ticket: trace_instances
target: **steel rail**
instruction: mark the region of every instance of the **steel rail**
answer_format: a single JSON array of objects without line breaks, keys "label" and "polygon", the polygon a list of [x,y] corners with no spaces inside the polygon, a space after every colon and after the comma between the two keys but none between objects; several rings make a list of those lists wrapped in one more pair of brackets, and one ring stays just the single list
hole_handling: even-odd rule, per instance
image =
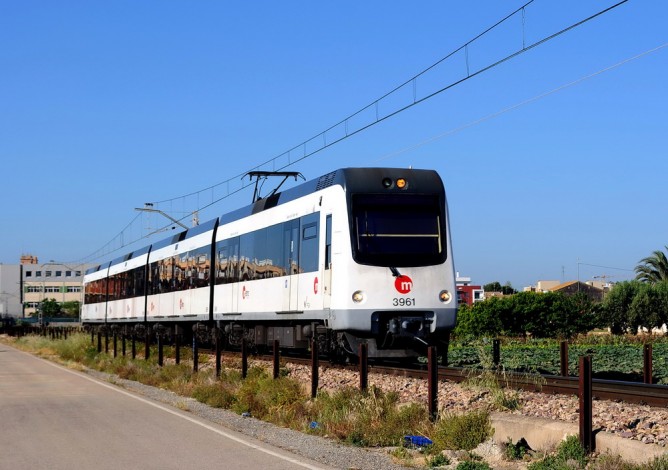
[{"label": "steel rail", "polygon": [[[602,399],[662,407],[668,407],[668,385],[661,385],[601,379],[593,378],[592,383],[594,399]],[[544,375],[509,372],[493,372],[499,384],[504,387],[548,394],[579,395],[579,378],[571,376],[567,377],[552,375]],[[462,382],[484,371],[477,369],[471,369],[444,367],[439,367],[439,380],[446,380],[456,382]],[[427,375],[426,370],[422,370],[376,366],[371,366],[370,370],[377,373],[426,379]]]},{"label": "steel rail", "polygon": [[[438,367],[438,379],[459,383],[467,380],[483,372],[493,373],[498,383],[503,387],[511,389],[520,389],[528,391],[547,394],[578,395],[579,391],[579,378],[575,376],[542,375],[503,371],[498,372],[467,368]],[[593,378],[592,383],[593,399],[609,400],[660,407],[668,407],[668,385],[647,384],[641,383]],[[368,371],[388,375],[423,379],[427,379],[426,364],[419,368],[410,368],[369,364]],[[303,364],[307,365],[311,363],[310,359],[281,355],[281,361]],[[325,365],[321,363],[320,367],[337,368],[343,368],[355,371],[359,370],[358,365],[339,365],[333,364]],[[272,361],[271,356],[254,355],[256,359]],[[240,354],[232,351],[226,353],[232,355]],[[200,348],[200,352],[206,351]]]}]

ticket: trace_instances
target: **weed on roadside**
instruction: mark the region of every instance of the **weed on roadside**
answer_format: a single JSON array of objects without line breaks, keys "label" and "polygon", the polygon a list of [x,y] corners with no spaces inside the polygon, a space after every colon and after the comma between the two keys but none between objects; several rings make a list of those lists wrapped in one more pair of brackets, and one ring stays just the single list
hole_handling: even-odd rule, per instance
[{"label": "weed on roadside", "polygon": [[465,414],[448,414],[442,415],[435,425],[433,436],[434,445],[438,449],[455,449],[472,450],[492,435],[492,429],[488,411],[473,411]]}]

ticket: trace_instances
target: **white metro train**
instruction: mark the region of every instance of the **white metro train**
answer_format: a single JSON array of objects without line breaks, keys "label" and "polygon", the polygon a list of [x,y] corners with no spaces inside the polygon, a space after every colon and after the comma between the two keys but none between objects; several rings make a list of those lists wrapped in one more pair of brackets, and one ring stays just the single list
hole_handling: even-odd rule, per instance
[{"label": "white metro train", "polygon": [[166,330],[219,332],[230,346],[239,346],[243,340],[253,347],[268,346],[278,339],[281,348],[308,349],[310,339],[317,339],[320,351],[334,356],[356,355],[360,344],[367,343],[369,358],[407,358],[421,353],[425,346],[445,343],[456,321],[457,299],[445,190],[440,176],[433,170],[383,168],[343,168],[289,189],[91,269],[84,276],[85,297],[81,322],[87,326],[170,327]]}]

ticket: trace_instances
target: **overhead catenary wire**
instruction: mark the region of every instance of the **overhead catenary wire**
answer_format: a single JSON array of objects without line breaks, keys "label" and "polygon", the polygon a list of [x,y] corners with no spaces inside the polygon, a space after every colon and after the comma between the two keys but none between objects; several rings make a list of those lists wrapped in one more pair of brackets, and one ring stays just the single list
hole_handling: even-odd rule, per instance
[{"label": "overhead catenary wire", "polygon": [[[259,170],[271,164],[272,170],[279,171],[289,167],[365,130],[469,80],[588,22],[628,2],[628,0],[622,0],[612,5],[543,38],[527,45],[524,29],[526,20],[524,10],[536,0],[531,0],[526,3],[459,47],[364,107],[321,132],[282,153],[255,166],[249,170],[205,188],[175,197],[153,202],[156,206],[197,196],[197,207],[178,221],[183,221],[196,211],[200,212],[249,187],[251,183],[242,183],[235,189],[230,189],[230,183],[241,180],[250,171]],[[522,35],[522,47],[500,59],[471,72],[468,65],[469,48],[477,41],[513,17],[521,13]],[[466,75],[420,97],[417,96],[417,80],[461,51],[466,51]],[[381,102],[405,87],[410,85],[413,89],[412,101],[384,114],[380,114],[378,110]],[[124,229],[102,248],[83,258],[83,260],[93,260],[138,242],[147,237],[143,236],[126,244],[125,240],[116,248],[104,254],[100,253],[118,240],[123,238],[124,231],[136,221],[136,217]],[[351,120],[372,109],[376,118],[351,129]],[[211,202],[200,206],[200,195],[211,192]],[[339,128],[343,128],[344,132],[342,136],[328,139],[327,135]],[[227,185],[227,193],[215,199],[214,190]],[[169,229],[171,223],[157,230]],[[306,150],[308,145],[315,145],[311,151]],[[292,158],[296,151],[300,156]],[[279,163],[282,158],[287,161]],[[321,142],[317,146],[314,142]]]},{"label": "overhead catenary wire", "polygon": [[592,73],[527,99],[487,115],[431,137],[415,144],[387,154],[377,158],[374,162],[378,162],[392,158],[443,138],[457,133],[469,128],[487,121],[514,110],[542,99],[610,71],[635,60],[639,59],[668,47],[668,43],[663,44],[650,49]]}]

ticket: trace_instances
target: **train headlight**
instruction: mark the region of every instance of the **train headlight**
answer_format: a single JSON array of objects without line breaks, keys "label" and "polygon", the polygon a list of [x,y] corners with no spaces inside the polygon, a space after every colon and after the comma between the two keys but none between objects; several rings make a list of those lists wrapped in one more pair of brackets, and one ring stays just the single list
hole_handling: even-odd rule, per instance
[{"label": "train headlight", "polygon": [[396,180],[396,184],[397,188],[401,189],[405,189],[407,186],[407,181],[403,178],[399,178]]},{"label": "train headlight", "polygon": [[383,178],[382,182],[382,186],[386,189],[388,189],[392,187],[393,183],[391,179],[386,177],[387,178]]},{"label": "train headlight", "polygon": [[449,303],[452,298],[452,296],[448,290],[442,290],[439,294],[439,300],[444,303]]},{"label": "train headlight", "polygon": [[364,295],[363,291],[357,290],[359,291],[355,291],[352,296],[352,300],[356,303],[361,303],[364,299]]}]

